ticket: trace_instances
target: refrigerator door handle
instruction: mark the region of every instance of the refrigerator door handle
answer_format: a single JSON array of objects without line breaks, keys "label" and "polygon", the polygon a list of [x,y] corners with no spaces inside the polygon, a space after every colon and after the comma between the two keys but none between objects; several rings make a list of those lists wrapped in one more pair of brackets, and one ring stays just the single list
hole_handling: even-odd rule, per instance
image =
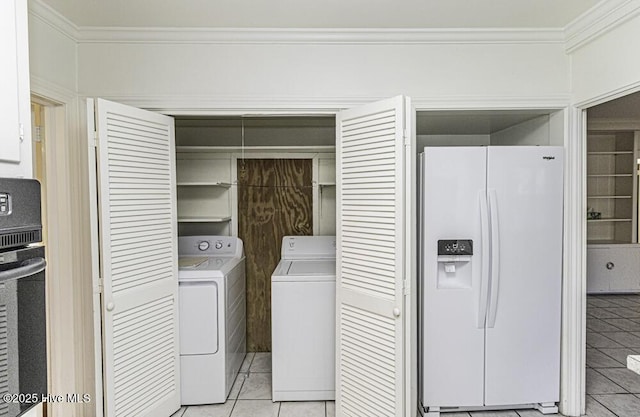
[{"label": "refrigerator door handle", "polygon": [[491,290],[487,328],[493,328],[495,324],[497,311],[498,298],[500,275],[499,264],[500,266],[500,261],[498,216],[497,195],[495,190],[491,189],[489,191],[489,200],[491,232]]},{"label": "refrigerator door handle", "polygon": [[488,300],[489,284],[489,272],[490,254],[489,250],[490,240],[488,204],[486,191],[482,190],[479,194],[481,229],[481,266],[480,289],[477,322],[477,328],[484,328],[485,326]]}]

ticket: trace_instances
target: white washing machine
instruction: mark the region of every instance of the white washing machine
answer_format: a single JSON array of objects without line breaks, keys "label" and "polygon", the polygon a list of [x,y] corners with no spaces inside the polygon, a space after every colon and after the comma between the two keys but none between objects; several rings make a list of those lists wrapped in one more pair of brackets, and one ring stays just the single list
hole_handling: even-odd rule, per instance
[{"label": "white washing machine", "polygon": [[272,389],[273,401],[315,401],[335,399],[335,317],[336,236],[285,236],[282,243],[281,260],[272,275],[271,305],[272,315]]},{"label": "white washing machine", "polygon": [[246,354],[246,318],[245,263],[242,241],[238,237],[222,236],[192,236],[179,238],[178,244],[179,258],[179,304],[181,383],[181,404],[186,405],[224,403]]}]

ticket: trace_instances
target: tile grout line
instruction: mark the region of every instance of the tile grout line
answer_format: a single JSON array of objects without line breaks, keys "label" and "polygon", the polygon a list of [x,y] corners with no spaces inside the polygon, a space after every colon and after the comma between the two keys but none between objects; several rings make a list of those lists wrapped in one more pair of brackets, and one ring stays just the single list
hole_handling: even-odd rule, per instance
[{"label": "tile grout line", "polygon": [[[634,393],[629,392],[626,388],[622,386],[608,377],[600,372],[595,368],[589,368],[600,375],[606,379],[613,384],[619,387],[625,391],[624,393],[608,393],[611,394],[632,394]],[[599,368],[602,369],[619,369],[617,368]],[[608,395],[606,394],[590,394],[593,395]]]},{"label": "tile grout line", "polygon": [[233,414],[233,412],[236,406],[238,400],[237,397],[234,401],[234,402],[232,406],[229,414],[228,417],[231,417]]},{"label": "tile grout line", "polygon": [[[614,416],[619,417],[620,417],[617,413],[610,409],[604,404],[599,401],[592,395],[591,394],[591,398],[599,404],[608,411],[612,413]],[[598,395],[616,395],[614,394],[595,394]]]},{"label": "tile grout line", "polygon": [[[619,364],[626,368],[626,364],[621,362],[617,359],[603,351],[598,348],[592,348],[597,350],[608,357],[612,359]],[[624,347],[624,349],[631,349],[633,350],[637,348],[632,348]],[[610,349],[621,349],[619,348],[608,348]],[[607,348],[603,348],[606,349],[608,349]]]}]

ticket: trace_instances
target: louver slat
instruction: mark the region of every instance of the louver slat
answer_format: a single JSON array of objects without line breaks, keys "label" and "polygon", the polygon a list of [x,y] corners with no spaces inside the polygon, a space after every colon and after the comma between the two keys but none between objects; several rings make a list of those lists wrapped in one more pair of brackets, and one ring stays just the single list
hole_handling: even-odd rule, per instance
[{"label": "louver slat", "polygon": [[339,375],[337,395],[337,410],[342,416],[355,417],[375,416],[398,417],[403,413],[403,356],[402,321],[393,315],[394,306],[402,305],[402,290],[403,264],[402,249],[397,246],[403,244],[403,182],[398,180],[403,178],[403,98],[398,98],[341,113],[337,127],[338,199],[338,256],[337,297],[339,303],[338,316],[338,358]]},{"label": "louver slat", "polygon": [[177,323],[177,277],[175,183],[173,119],[160,115],[101,100],[97,100],[97,127],[99,139],[100,228],[104,287],[104,362],[106,415],[117,417],[137,417],[161,415],[170,415],[179,407],[179,387]]}]

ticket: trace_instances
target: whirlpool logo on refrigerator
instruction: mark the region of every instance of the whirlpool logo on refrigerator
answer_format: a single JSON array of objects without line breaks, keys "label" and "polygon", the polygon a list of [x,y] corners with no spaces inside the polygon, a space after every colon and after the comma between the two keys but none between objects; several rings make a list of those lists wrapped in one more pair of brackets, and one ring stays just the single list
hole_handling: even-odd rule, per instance
[{"label": "whirlpool logo on refrigerator", "polygon": [[556,158],[553,156],[543,156],[542,158],[545,160],[553,160]]}]

